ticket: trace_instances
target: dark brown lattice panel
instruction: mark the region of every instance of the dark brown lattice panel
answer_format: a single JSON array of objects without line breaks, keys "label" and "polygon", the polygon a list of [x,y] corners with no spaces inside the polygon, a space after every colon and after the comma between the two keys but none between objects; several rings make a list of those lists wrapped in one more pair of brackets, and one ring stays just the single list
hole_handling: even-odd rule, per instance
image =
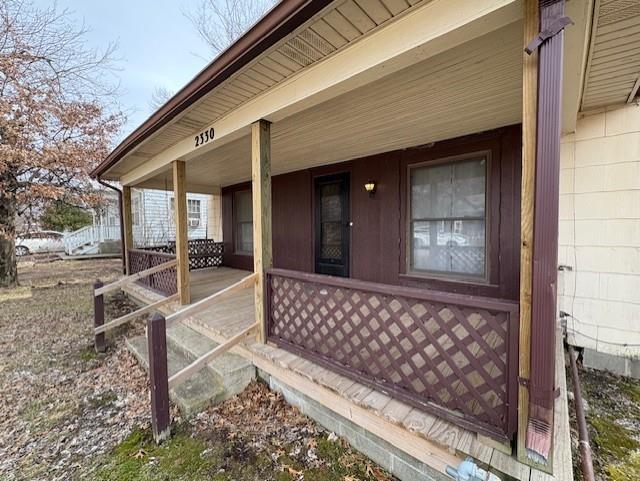
[{"label": "dark brown lattice panel", "polygon": [[[175,259],[175,255],[147,250],[133,249],[129,251],[129,263],[131,274],[136,273],[166,262],[170,260]],[[139,283],[146,286],[155,291],[167,296],[177,293],[177,285],[176,268],[172,267],[149,275],[137,281]]]},{"label": "dark brown lattice panel", "polygon": [[302,356],[331,368],[345,375],[468,428],[501,438],[509,438],[515,430],[516,421],[518,316],[516,303],[490,299],[382,285],[347,279],[273,269],[267,277],[269,325],[268,330],[270,340]]},{"label": "dark brown lattice panel", "polygon": [[[223,257],[223,242],[215,242],[213,239],[193,239],[188,241],[189,269],[194,270],[213,267],[218,267],[222,265]],[[175,254],[175,242],[171,240],[168,244],[144,248],[144,250]]]},{"label": "dark brown lattice panel", "polygon": [[190,270],[193,270],[212,267],[217,267],[222,265],[223,255],[223,242],[216,242],[210,239],[197,239],[195,240],[189,240],[188,246],[189,256],[189,264]]}]

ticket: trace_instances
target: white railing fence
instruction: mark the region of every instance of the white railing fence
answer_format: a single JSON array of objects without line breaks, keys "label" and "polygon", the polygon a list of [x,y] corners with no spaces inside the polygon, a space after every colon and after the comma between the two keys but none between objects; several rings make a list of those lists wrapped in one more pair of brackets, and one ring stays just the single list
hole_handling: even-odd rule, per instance
[{"label": "white railing fence", "polygon": [[64,238],[65,250],[66,254],[69,255],[73,254],[77,249],[87,245],[93,245],[107,241],[115,241],[120,240],[120,227],[117,225],[113,226],[97,225],[93,225],[84,227],[73,232],[67,233]]}]

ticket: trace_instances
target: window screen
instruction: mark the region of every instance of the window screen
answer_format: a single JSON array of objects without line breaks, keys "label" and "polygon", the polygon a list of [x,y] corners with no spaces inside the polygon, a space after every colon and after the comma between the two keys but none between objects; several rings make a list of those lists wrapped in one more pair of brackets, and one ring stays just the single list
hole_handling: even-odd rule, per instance
[{"label": "window screen", "polygon": [[481,157],[428,166],[410,168],[410,227],[410,270],[416,272],[453,274],[483,278],[486,274],[486,186],[487,166],[486,157]]}]

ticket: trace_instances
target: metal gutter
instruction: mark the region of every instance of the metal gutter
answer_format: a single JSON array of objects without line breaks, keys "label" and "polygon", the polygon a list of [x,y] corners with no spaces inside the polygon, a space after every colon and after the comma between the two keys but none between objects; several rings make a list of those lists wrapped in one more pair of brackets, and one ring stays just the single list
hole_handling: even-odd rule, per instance
[{"label": "metal gutter", "polygon": [[90,174],[93,178],[97,178],[114,165],[135,147],[209,92],[279,41],[284,38],[331,3],[334,0],[282,0],[232,45],[218,56],[204,69],[117,146]]}]

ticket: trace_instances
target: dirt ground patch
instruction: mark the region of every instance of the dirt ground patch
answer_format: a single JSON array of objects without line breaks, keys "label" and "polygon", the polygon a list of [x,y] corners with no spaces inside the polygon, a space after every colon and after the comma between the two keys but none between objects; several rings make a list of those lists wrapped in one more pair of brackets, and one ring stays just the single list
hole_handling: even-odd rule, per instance
[{"label": "dirt ground patch", "polygon": [[[579,373],[585,406],[585,410],[593,456],[595,476],[598,481],[636,481],[640,479],[640,381],[613,375],[605,372],[590,369],[580,368]],[[579,462],[575,413],[571,392],[570,410],[572,425],[572,445],[574,465],[574,476],[576,480],[583,480]],[[568,382],[568,390],[572,389],[571,381]]]},{"label": "dirt ground patch", "polygon": [[[150,437],[147,376],[124,346],[124,337],[143,332],[143,320],[108,334],[108,352],[97,356],[92,345],[92,284],[96,277],[109,282],[120,275],[120,260],[21,262],[19,266],[21,288],[0,291],[0,452],[0,480],[179,480],[231,480],[384,481],[394,479],[365,457],[354,452],[333,434],[325,432],[261,383],[254,383],[241,395],[185,421],[173,407],[173,437],[158,447]],[[133,307],[123,295],[107,298],[106,317],[110,319],[131,311]]]}]

